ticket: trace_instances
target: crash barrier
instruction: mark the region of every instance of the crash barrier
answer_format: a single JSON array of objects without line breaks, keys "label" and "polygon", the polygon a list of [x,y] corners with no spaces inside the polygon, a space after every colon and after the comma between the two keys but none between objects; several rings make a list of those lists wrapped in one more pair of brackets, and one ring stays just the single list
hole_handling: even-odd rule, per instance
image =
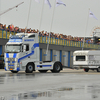
[{"label": "crash barrier", "polygon": [[9,39],[9,36],[10,34],[15,35],[17,33],[13,32],[9,32],[4,30],[0,30],[0,38]]},{"label": "crash barrier", "polygon": [[[50,38],[46,36],[39,36],[39,43],[44,43],[48,44],[46,43],[58,45],[68,46],[77,47],[81,47],[82,49],[83,46],[83,42],[79,41],[72,41],[64,39],[54,38],[50,37]],[[0,30],[0,38],[9,39],[9,35],[11,34],[14,35],[17,33],[13,32],[9,32],[4,30]],[[100,49],[100,45],[95,44],[91,43],[84,43],[84,48],[96,49]]]},{"label": "crash barrier", "polygon": [[64,39],[54,38],[51,37],[51,38],[44,36],[39,36],[39,43],[44,43],[48,44],[46,43],[58,45],[69,46],[75,47],[79,47],[83,48],[81,47],[87,48],[96,49],[100,49],[100,45],[95,44],[91,43],[92,44],[88,43],[84,43],[84,47],[83,44],[83,42],[79,41],[72,41]]}]

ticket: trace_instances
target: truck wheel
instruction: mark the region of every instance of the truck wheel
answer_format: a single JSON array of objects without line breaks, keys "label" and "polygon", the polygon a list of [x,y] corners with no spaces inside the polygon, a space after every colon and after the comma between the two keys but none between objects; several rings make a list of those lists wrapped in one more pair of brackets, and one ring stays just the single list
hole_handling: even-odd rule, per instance
[{"label": "truck wheel", "polygon": [[100,67],[98,67],[97,70],[97,72],[100,72]]},{"label": "truck wheel", "polygon": [[10,71],[13,73],[18,73],[18,71]]},{"label": "truck wheel", "polygon": [[87,68],[83,70],[86,72],[88,72],[90,70]]},{"label": "truck wheel", "polygon": [[61,64],[59,62],[55,62],[53,67],[53,71],[52,69],[51,72],[58,73],[60,72],[61,68]]},{"label": "truck wheel", "polygon": [[32,63],[28,63],[26,67],[26,71],[24,72],[28,73],[32,73],[33,71],[33,64]]},{"label": "truck wheel", "polygon": [[40,73],[45,73],[49,70],[39,70]]}]

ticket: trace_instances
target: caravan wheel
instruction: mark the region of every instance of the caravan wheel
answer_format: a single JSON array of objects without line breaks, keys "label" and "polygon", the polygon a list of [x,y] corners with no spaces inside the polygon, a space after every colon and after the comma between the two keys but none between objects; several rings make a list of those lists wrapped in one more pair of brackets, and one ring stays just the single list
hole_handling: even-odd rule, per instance
[{"label": "caravan wheel", "polygon": [[97,72],[100,72],[100,67],[98,67],[97,70]]},{"label": "caravan wheel", "polygon": [[83,70],[86,72],[88,72],[90,70],[87,68]]}]

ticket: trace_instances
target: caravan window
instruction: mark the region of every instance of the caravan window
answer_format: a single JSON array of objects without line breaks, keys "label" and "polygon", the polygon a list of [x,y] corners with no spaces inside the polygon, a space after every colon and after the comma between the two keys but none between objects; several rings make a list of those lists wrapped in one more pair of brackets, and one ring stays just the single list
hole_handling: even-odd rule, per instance
[{"label": "caravan window", "polygon": [[76,61],[85,61],[85,56],[76,56]]}]

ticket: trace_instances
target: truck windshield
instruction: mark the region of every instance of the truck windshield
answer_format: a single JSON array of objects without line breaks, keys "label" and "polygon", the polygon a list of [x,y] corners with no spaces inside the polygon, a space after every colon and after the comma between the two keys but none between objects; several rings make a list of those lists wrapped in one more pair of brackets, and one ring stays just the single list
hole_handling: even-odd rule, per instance
[{"label": "truck windshield", "polygon": [[6,45],[5,52],[9,53],[13,53],[11,52],[16,53],[17,53],[21,51],[21,43],[20,45],[16,44],[8,44],[10,45]]},{"label": "truck windshield", "polygon": [[85,61],[85,56],[76,56],[76,61]]}]

